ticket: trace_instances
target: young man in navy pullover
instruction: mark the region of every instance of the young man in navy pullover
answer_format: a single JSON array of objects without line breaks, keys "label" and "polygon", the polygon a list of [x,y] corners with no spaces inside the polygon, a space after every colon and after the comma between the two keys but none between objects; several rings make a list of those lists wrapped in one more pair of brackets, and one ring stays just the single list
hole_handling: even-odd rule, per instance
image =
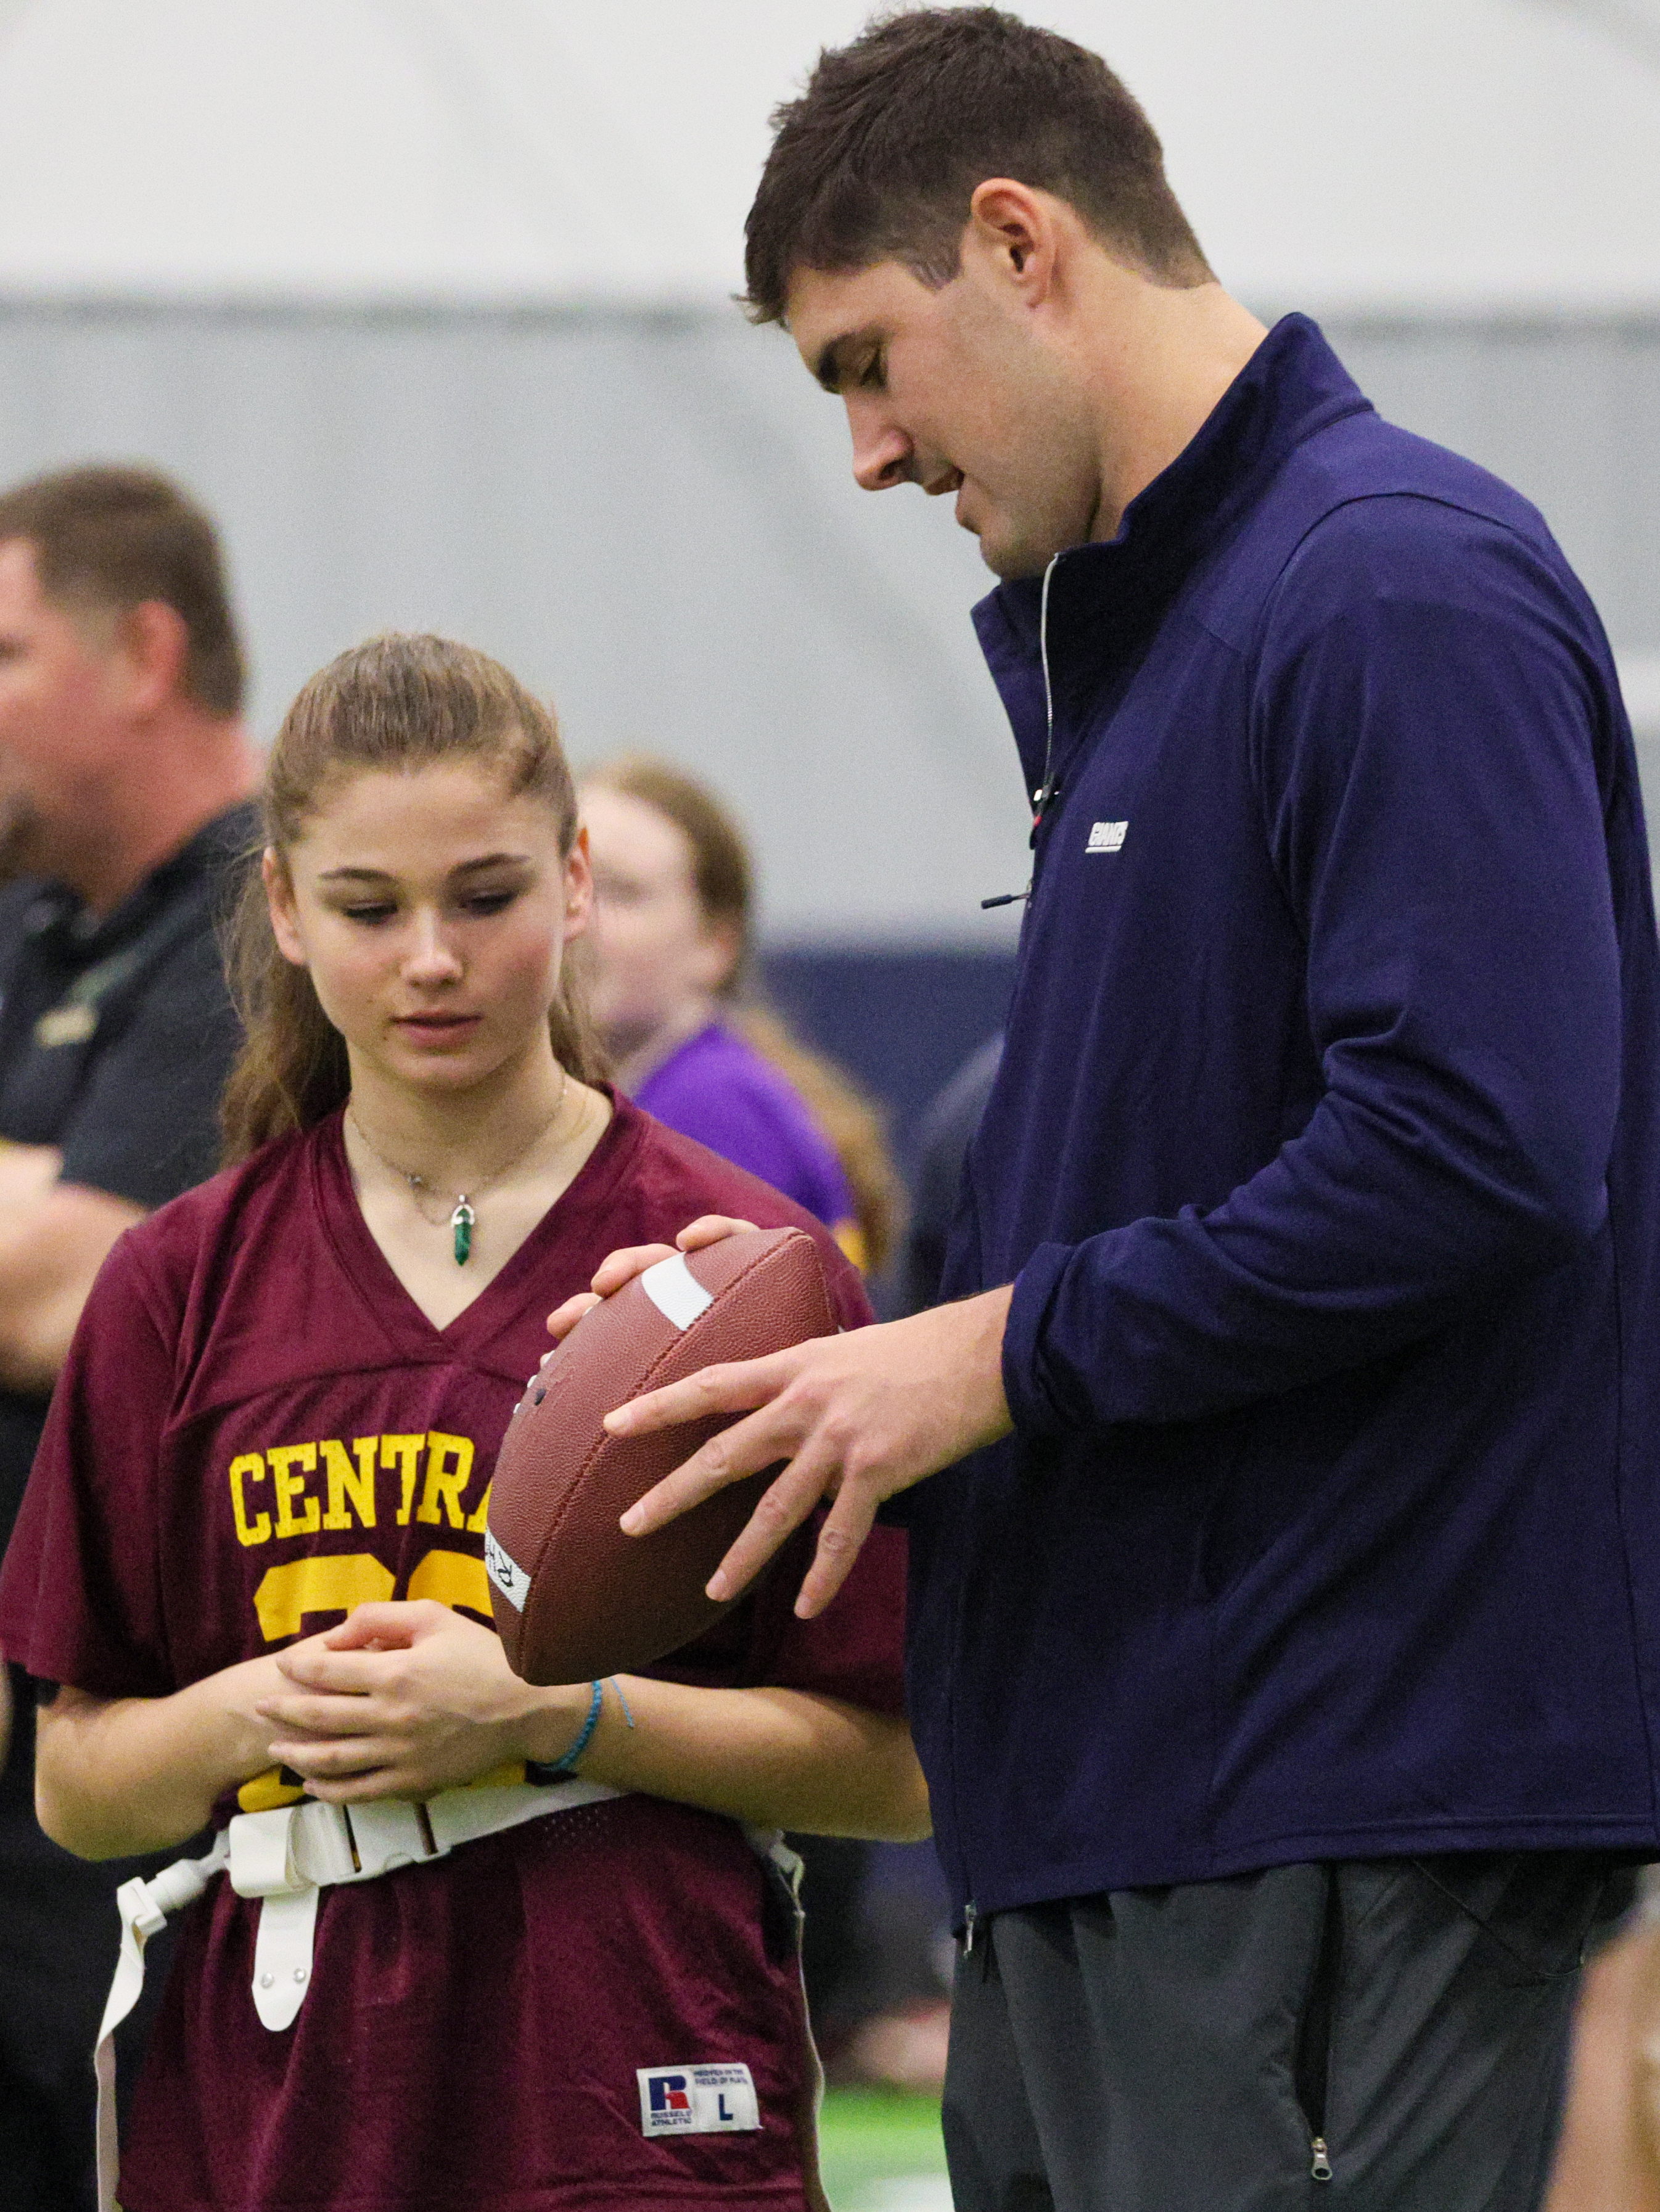
[{"label": "young man in navy pullover", "polygon": [[949,494],[1002,583],[976,616],[1033,796],[1033,865],[1006,1054],[968,1169],[939,1310],[678,1385],[611,1418],[636,1431],[714,1404],[748,1411],[637,1512],[642,1528],[748,1470],[790,1461],[723,1572],[736,1586],[823,1494],[835,1493],[800,1609],[822,1607],[884,1501],[912,1529],[911,1707],[963,1933],[946,2124],[958,2212],[1049,2204],[1097,2212],[1262,2212],[1327,2201],[1350,2212],[1521,2212],[1542,2190],[1576,1968],[1612,1865],[1660,1853],[1653,1743],[1660,1720],[1660,970],[1634,752],[1598,618],[1534,508],[1475,466],[1383,423],[1306,319],[1264,329],[1217,285],[1164,180],[1157,137],[1098,58],[988,9],[903,15],[826,57],[780,127],[749,224],[751,301],[847,404],[860,483]]}]

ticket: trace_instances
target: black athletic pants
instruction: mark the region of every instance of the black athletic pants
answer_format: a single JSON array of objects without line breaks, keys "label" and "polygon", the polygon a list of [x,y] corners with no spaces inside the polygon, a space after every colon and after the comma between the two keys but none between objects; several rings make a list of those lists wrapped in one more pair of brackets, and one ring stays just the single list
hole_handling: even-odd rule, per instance
[{"label": "black athletic pants", "polygon": [[1218,1882],[1120,1892],[996,1914],[958,1954],[943,2123],[956,2212],[1535,2212],[1548,2179],[1562,2090],[1567,2033],[1584,1948],[1630,1888],[1601,1857],[1540,1852],[1291,1866]]}]

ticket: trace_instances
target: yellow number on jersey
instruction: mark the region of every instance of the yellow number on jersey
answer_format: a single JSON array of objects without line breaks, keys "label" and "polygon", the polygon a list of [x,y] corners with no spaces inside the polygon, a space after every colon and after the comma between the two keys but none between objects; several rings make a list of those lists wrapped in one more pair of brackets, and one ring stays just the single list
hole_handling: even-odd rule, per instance
[{"label": "yellow number on jersey", "polygon": [[482,1559],[449,1549],[434,1547],[426,1553],[410,1575],[407,1593],[409,1600],[432,1599],[454,1608],[465,1607],[494,1625],[489,1578]]},{"label": "yellow number on jersey", "polygon": [[262,1577],[253,1598],[264,1639],[271,1643],[298,1633],[307,1614],[349,1612],[359,1604],[389,1600],[396,1585],[393,1572],[371,1553],[313,1555],[272,1567]]}]

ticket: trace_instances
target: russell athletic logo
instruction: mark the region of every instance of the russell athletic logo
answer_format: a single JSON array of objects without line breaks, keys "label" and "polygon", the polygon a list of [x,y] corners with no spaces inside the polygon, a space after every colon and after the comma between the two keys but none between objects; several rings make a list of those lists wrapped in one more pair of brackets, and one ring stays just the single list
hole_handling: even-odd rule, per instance
[{"label": "russell athletic logo", "polygon": [[740,2063],[685,2064],[637,2069],[642,2131],[645,2136],[758,2130],[761,2125],[757,2101],[749,2068]]}]

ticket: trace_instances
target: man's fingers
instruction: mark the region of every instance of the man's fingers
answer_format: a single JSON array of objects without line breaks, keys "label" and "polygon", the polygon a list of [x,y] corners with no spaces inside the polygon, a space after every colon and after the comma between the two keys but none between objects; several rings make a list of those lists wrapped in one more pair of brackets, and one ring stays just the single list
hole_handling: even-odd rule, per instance
[{"label": "man's fingers", "polygon": [[606,1256],[592,1278],[590,1291],[572,1296],[549,1316],[546,1328],[557,1341],[562,1341],[583,1315],[654,1265],[677,1255],[703,1249],[735,1233],[753,1229],[754,1224],[733,1217],[708,1215],[698,1218],[680,1231],[673,1246],[659,1243],[619,1249]]},{"label": "man's fingers", "polygon": [[[606,1414],[604,1425],[609,1435],[623,1437],[651,1433],[704,1418],[712,1413],[750,1412],[778,1396],[794,1377],[798,1363],[791,1350],[755,1359],[710,1366],[680,1382],[636,1396]],[[770,1462],[762,1459],[745,1473]]]},{"label": "man's fingers", "polygon": [[706,1588],[706,1594],[716,1602],[724,1602],[739,1594],[765,1566],[787,1539],[816,1508],[836,1471],[835,1455],[827,1450],[814,1451],[810,1448],[784,1469],[761,1498],[748,1523],[727,1553]]},{"label": "man's fingers", "polygon": [[[796,1419],[751,1389],[746,1395],[751,1406],[761,1395],[761,1409],[713,1437],[621,1516],[620,1526],[629,1536],[647,1535],[731,1484],[791,1458],[801,1439]],[[706,1398],[692,1401],[703,1412],[710,1410],[710,1401]],[[710,1376],[719,1376],[724,1370],[710,1370]]]},{"label": "man's fingers", "polygon": [[[711,1438],[622,1516],[620,1525],[632,1537],[651,1534],[720,1490],[791,1456],[797,1438],[769,1406]],[[700,1401],[703,1411],[708,1410],[707,1401]]]},{"label": "man's fingers", "polygon": [[706,1215],[696,1218],[678,1234],[675,1243],[683,1253],[706,1248],[735,1233],[752,1231],[757,1224],[742,1218],[716,1215]]},{"label": "man's fingers", "polygon": [[819,1533],[814,1559],[796,1599],[794,1608],[797,1617],[808,1620],[824,1611],[842,1586],[873,1526],[880,1494],[854,1481],[844,1481]]}]

